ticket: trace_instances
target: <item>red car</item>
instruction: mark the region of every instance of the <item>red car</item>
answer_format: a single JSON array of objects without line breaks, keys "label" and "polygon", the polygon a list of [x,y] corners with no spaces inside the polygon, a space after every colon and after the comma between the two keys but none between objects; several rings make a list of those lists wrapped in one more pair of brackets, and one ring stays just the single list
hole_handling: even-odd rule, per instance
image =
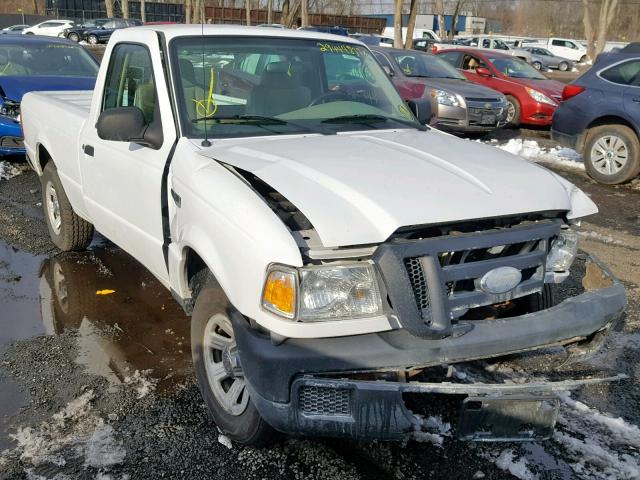
[{"label": "red car", "polygon": [[502,53],[491,51],[483,51],[471,49],[450,49],[438,51],[437,55],[463,72],[466,77],[474,83],[492,88],[504,94],[508,102],[507,122],[513,126],[521,124],[544,126],[551,125],[553,114],[560,102],[564,85],[559,82],[548,79],[530,65],[519,59]]}]

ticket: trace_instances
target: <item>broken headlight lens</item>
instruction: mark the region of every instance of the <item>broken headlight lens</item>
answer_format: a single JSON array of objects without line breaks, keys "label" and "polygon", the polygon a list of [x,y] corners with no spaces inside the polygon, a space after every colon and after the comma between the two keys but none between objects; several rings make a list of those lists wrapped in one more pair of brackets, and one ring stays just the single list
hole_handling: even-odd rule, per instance
[{"label": "broken headlight lens", "polygon": [[0,109],[0,115],[6,116],[19,121],[20,111],[20,103],[9,100],[5,100]]},{"label": "broken headlight lens", "polygon": [[546,268],[547,271],[562,272],[569,270],[576,256],[578,249],[578,233],[569,229],[563,229],[553,241],[547,257]]},{"label": "broken headlight lens", "polygon": [[308,267],[299,269],[300,277],[300,287],[298,321],[319,321],[343,318],[358,318],[382,315],[382,303],[377,279],[374,267],[370,262],[351,265]]}]

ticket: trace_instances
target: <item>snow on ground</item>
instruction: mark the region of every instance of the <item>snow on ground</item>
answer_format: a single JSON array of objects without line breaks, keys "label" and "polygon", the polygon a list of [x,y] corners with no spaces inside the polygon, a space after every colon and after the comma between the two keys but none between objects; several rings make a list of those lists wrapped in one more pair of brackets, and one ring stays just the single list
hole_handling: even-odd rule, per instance
[{"label": "snow on ground", "polygon": [[444,437],[448,437],[451,436],[451,424],[443,421],[442,417],[439,415],[426,417],[425,419],[422,415],[416,414],[414,415],[422,421],[422,428],[425,430],[413,432],[412,438],[416,441],[422,443],[430,443],[441,448],[444,442]]},{"label": "snow on ground", "polygon": [[142,371],[136,370],[133,375],[124,378],[124,383],[136,389],[138,397],[138,399],[142,399],[155,390],[158,380],[148,376],[153,370],[144,370]]},{"label": "snow on ground", "polygon": [[28,475],[36,467],[44,465],[53,470],[77,459],[83,460],[84,465],[104,470],[121,463],[126,455],[126,451],[115,438],[113,427],[104,423],[103,419],[96,414],[91,405],[95,397],[91,389],[70,402],[48,421],[44,421],[36,427],[19,427],[15,434],[9,435],[17,444],[15,448],[3,451],[0,455],[0,459],[19,457]]},{"label": "snow on ground", "polygon": [[527,458],[522,457],[517,459],[517,456],[512,449],[506,449],[498,454],[494,454],[485,452],[483,456],[494,463],[500,469],[508,472],[515,477],[522,480],[535,480],[539,478],[528,468]]},{"label": "snow on ground", "polygon": [[0,180],[7,179],[11,178],[18,175],[22,172],[20,168],[17,167],[11,163],[4,161],[0,161]]},{"label": "snow on ground", "polygon": [[550,163],[578,170],[584,170],[584,165],[582,161],[582,157],[574,150],[562,147],[553,147],[549,148],[540,146],[535,140],[524,140],[520,138],[515,138],[509,140],[506,144],[496,145],[496,147],[529,160],[542,163]]}]

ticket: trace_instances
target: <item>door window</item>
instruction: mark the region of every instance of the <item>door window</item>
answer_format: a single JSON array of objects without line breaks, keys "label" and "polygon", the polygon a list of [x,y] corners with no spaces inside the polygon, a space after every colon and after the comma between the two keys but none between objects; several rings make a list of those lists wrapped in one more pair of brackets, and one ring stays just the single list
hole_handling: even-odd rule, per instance
[{"label": "door window", "polygon": [[394,70],[389,61],[384,55],[379,52],[373,51],[374,55],[383,67],[387,67],[392,73]]},{"label": "door window", "polygon": [[486,63],[482,60],[478,58],[471,55],[465,55],[463,63],[463,69],[474,73],[478,67],[487,68]]},{"label": "door window", "polygon": [[439,54],[438,57],[443,59],[443,60],[457,68],[459,67],[459,63],[461,55],[461,53],[457,52],[447,52],[445,53]]},{"label": "door window", "polygon": [[640,59],[635,59],[616,65],[615,65],[600,73],[601,77],[611,82],[622,85],[635,86],[640,86]]},{"label": "door window", "polygon": [[141,45],[121,44],[114,49],[106,79],[102,111],[113,108],[134,106],[141,109],[147,123],[152,123],[156,110],[156,91],[150,55],[147,49]]},{"label": "door window", "polygon": [[491,47],[491,43],[490,39],[483,39],[482,42],[482,47],[485,48],[489,48]]}]

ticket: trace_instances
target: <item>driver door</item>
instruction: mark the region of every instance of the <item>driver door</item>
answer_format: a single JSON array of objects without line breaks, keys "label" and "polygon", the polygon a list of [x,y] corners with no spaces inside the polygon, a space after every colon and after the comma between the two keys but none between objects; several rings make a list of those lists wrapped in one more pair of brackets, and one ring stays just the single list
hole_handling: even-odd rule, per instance
[{"label": "driver door", "polygon": [[[83,159],[81,166],[83,192],[87,208],[97,230],[132,255],[160,279],[166,281],[168,277],[163,252],[162,204],[167,199],[162,197],[163,172],[176,136],[171,108],[155,34],[151,31],[131,32],[130,43],[117,43],[110,52],[108,69],[101,71],[97,85],[103,85],[102,92],[95,94],[90,118],[80,136],[83,147]],[[117,107],[136,107],[143,111],[146,123],[161,122],[163,135],[162,146],[157,150],[132,142],[103,140],[98,137],[96,123],[101,112]]]}]

